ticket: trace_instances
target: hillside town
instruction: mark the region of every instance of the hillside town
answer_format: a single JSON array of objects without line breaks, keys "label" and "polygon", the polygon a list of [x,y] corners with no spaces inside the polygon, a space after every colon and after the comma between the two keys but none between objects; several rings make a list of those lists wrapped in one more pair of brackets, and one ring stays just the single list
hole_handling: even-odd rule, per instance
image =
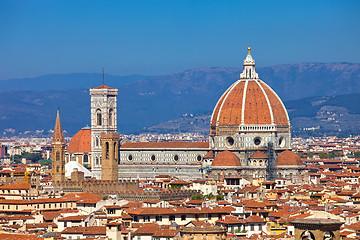
[{"label": "hillside town", "polygon": [[111,188],[111,181],[92,179],[85,179],[81,172],[73,172],[70,179],[74,183],[84,179],[85,183],[93,182],[107,185],[110,187],[87,192],[82,190],[71,192],[52,186],[51,166],[44,161],[15,157],[33,154],[41,155],[41,159],[48,159],[51,154],[50,139],[1,139],[0,206],[0,223],[2,231],[0,235],[2,239],[145,239],[201,239],[243,239],[294,239],[297,221],[324,218],[339,222],[338,234],[343,239],[355,239],[360,235],[359,214],[360,194],[360,155],[360,136],[353,136],[343,139],[333,137],[304,139],[300,138],[293,138],[292,147],[297,153],[306,167],[306,174],[300,183],[292,183],[291,179],[277,178],[272,181],[261,178],[254,178],[251,182],[239,177],[224,177],[219,182],[207,178],[185,181],[174,175],[161,175],[146,179],[134,179],[135,188],[128,190]]}]

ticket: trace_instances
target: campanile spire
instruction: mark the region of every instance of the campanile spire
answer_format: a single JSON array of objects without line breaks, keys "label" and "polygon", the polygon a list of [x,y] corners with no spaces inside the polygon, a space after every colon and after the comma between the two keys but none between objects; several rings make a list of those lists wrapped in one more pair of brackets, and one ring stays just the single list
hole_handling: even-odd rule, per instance
[{"label": "campanile spire", "polygon": [[52,177],[53,185],[56,186],[61,186],[65,179],[65,142],[62,128],[60,120],[59,110],[58,108],[57,113],[56,121],[55,125],[52,142]]},{"label": "campanile spire", "polygon": [[57,144],[65,143],[63,132],[61,124],[59,112],[59,108],[58,107],[56,121],[54,130],[53,135],[52,143],[55,144],[59,143]]}]

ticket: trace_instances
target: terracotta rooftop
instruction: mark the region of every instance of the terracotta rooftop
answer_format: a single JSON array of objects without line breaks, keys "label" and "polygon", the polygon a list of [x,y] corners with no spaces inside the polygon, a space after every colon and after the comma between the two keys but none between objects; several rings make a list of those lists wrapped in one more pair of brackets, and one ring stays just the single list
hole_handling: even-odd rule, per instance
[{"label": "terracotta rooftop", "polygon": [[227,150],[226,150],[217,154],[212,163],[212,166],[218,166],[216,167],[225,166],[241,166],[240,159],[233,153]]},{"label": "terracotta rooftop", "polygon": [[250,158],[260,158],[261,159],[268,158],[268,156],[264,153],[260,151],[256,151],[255,153],[250,156]]},{"label": "terracotta rooftop", "polygon": [[92,88],[93,89],[115,89],[117,88],[110,87],[103,84],[101,86]]},{"label": "terracotta rooftop", "polygon": [[278,155],[277,161],[277,165],[280,166],[287,166],[291,165],[298,166],[304,165],[300,157],[295,153],[289,150],[286,150],[282,152]]},{"label": "terracotta rooftop", "polygon": [[19,184],[9,184],[1,186],[0,185],[0,190],[29,190],[30,186],[30,184],[21,183]]},{"label": "terracotta rooftop", "polygon": [[83,128],[74,135],[69,144],[67,151],[70,153],[74,153],[87,152],[87,153],[91,152],[91,129],[87,128]]}]

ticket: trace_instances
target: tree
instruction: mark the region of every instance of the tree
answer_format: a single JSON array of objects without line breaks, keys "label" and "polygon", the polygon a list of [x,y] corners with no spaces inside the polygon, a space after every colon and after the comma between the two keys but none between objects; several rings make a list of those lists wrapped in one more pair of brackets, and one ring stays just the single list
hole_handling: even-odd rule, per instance
[{"label": "tree", "polygon": [[36,163],[40,160],[43,159],[41,153],[36,153],[24,152],[20,155],[14,155],[14,159],[16,163],[17,162],[20,163],[23,158],[30,160],[31,160],[32,163]]},{"label": "tree", "polygon": [[223,200],[224,199],[224,195],[216,195],[216,199],[219,200]]},{"label": "tree", "polygon": [[216,196],[211,193],[208,194],[203,197],[206,199],[210,199],[208,200],[215,198]]},{"label": "tree", "polygon": [[192,195],[191,198],[191,200],[203,200],[204,198],[204,196],[200,194],[195,194],[197,195]]}]

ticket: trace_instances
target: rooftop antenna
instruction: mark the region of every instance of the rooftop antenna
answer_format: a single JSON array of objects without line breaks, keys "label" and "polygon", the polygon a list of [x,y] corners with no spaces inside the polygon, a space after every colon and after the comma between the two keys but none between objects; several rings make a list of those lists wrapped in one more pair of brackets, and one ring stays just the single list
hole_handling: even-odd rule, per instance
[{"label": "rooftop antenna", "polygon": [[102,76],[103,84],[102,84],[104,87],[104,67],[102,67],[102,71],[103,75]]}]

